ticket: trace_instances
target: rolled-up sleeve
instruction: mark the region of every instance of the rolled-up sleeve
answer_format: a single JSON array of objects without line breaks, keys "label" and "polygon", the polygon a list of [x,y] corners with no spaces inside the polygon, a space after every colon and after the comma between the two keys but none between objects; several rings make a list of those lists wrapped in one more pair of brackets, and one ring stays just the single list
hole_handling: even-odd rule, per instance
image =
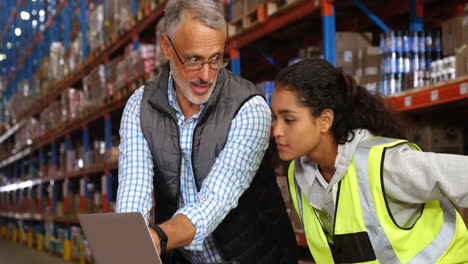
[{"label": "rolled-up sleeve", "polygon": [[149,219],[149,215],[152,205],[153,175],[153,166],[152,156],[146,140],[143,135],[140,125],[140,107],[143,95],[144,87],[141,87],[131,96],[126,105],[122,116],[120,128],[120,144],[119,148],[120,152],[118,165],[118,179],[119,179],[117,196],[116,209],[117,212],[142,212],[148,224]]}]

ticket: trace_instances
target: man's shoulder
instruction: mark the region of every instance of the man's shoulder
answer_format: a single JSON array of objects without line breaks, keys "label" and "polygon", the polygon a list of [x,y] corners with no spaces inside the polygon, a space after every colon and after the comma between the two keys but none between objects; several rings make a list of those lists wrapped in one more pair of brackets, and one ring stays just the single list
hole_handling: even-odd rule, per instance
[{"label": "man's shoulder", "polygon": [[142,99],[144,91],[145,85],[143,85],[133,92],[133,94],[132,94],[127,102],[127,105],[132,105],[136,106],[141,104]]}]

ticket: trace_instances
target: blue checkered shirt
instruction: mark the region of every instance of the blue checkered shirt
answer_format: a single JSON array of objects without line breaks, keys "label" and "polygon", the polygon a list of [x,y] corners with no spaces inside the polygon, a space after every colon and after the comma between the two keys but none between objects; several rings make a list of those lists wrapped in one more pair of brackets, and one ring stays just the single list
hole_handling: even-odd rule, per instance
[{"label": "blue checkered shirt", "polygon": [[[204,104],[197,114],[186,120],[177,102],[174,86],[170,76],[168,88],[168,99],[171,106],[175,109],[180,132],[180,148],[182,153],[180,177],[181,199],[178,210],[175,214],[183,214],[192,222],[196,229],[196,234],[191,244],[185,247],[191,255],[193,263],[214,263],[223,261],[221,257],[211,234],[233,208],[237,207],[238,200],[251,183],[264,155],[265,151],[268,147],[271,121],[271,112],[265,100],[259,96],[254,97],[244,104],[232,122],[227,142],[208,175],[203,182],[200,192],[197,192],[191,161],[193,132]],[[140,125],[140,108],[144,87],[140,87],[131,97],[127,103],[122,116],[120,131],[119,183],[117,197],[117,212],[142,212],[148,222],[152,205],[153,177],[154,173],[152,156],[147,142],[142,133]]]}]

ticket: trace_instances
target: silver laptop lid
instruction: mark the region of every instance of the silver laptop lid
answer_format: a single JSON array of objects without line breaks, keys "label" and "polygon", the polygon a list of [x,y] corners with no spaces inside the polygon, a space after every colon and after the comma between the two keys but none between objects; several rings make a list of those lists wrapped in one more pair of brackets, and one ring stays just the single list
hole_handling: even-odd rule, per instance
[{"label": "silver laptop lid", "polygon": [[140,212],[134,212],[130,213],[117,213],[95,214],[79,214],[79,220],[87,240],[88,240],[96,264],[127,264],[131,263],[148,264],[161,264],[160,258],[149,231],[143,216]]}]

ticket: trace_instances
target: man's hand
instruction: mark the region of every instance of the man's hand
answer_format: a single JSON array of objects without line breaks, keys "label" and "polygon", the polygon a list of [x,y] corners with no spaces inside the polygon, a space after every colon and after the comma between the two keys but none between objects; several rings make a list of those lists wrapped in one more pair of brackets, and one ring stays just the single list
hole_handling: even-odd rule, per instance
[{"label": "man's hand", "polygon": [[153,241],[155,246],[156,246],[159,256],[161,253],[160,240],[158,235],[154,229],[149,227],[148,227]]}]

